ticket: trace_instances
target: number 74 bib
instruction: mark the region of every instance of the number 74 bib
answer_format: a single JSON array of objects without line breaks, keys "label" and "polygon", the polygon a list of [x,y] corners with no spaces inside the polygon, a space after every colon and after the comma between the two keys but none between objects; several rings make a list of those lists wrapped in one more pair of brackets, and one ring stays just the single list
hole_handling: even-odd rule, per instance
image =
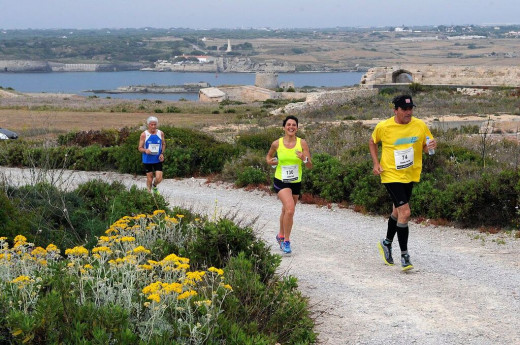
[{"label": "number 74 bib", "polygon": [[405,169],[411,166],[413,166],[414,162],[414,152],[413,147],[409,147],[408,149],[402,150],[394,150],[395,165],[397,170]]}]

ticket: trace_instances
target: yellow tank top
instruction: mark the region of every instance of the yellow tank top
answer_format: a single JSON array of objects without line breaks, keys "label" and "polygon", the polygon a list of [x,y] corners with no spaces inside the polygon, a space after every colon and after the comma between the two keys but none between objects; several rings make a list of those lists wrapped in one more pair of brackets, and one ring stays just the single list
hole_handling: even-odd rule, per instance
[{"label": "yellow tank top", "polygon": [[279,145],[277,150],[278,164],[276,168],[275,174],[275,178],[279,179],[286,183],[294,183],[301,182],[302,178],[302,161],[296,154],[296,150],[302,152],[301,139],[297,137],[296,140],[296,145],[292,148],[286,148],[283,142],[283,138],[279,138]]}]

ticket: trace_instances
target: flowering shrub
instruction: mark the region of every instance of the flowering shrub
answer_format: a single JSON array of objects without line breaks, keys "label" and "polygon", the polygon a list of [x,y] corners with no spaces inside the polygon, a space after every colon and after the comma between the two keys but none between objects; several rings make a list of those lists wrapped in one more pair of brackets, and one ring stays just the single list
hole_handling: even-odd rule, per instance
[{"label": "flowering shrub", "polygon": [[[202,344],[210,338],[216,327],[222,304],[226,297],[234,290],[226,282],[223,269],[212,267],[206,270],[190,271],[189,259],[171,254],[155,262],[148,247],[158,240],[182,243],[191,238],[191,227],[181,227],[183,215],[170,217],[161,209],[149,215],[142,214],[132,217],[124,217],[113,224],[98,240],[97,246],[90,251],[82,246],[67,249],[63,259],[57,247],[51,244],[44,248],[35,246],[22,236],[16,236],[10,248],[6,237],[0,237],[0,289],[6,293],[0,301],[0,307],[5,311],[14,309],[34,318],[40,317],[38,300],[57,287],[53,286],[53,275],[59,275],[62,281],[68,281],[68,297],[62,297],[63,304],[72,295],[76,305],[82,307],[109,308],[120,307],[125,311],[132,327],[131,331],[139,335],[140,340],[147,343],[166,334],[172,343]],[[26,343],[36,338],[42,326],[37,321],[29,326],[25,323],[28,319],[19,318],[17,312],[7,312],[6,325],[14,340]],[[81,338],[89,339],[89,332],[85,331]],[[108,338],[118,338],[108,330]],[[66,329],[58,329],[54,332],[65,333]],[[80,339],[67,339],[76,343]],[[91,338],[96,337],[93,331]]]}]

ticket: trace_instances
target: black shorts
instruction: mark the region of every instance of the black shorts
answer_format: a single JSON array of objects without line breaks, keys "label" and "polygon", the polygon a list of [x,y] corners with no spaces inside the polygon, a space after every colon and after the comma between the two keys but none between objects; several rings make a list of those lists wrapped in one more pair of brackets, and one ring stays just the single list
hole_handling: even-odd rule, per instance
[{"label": "black shorts", "polygon": [[292,192],[292,195],[300,195],[301,189],[301,182],[289,183],[285,183],[282,181],[276,178],[274,178],[273,185],[273,187],[276,193],[277,193],[281,190],[286,188],[290,188]]},{"label": "black shorts", "polygon": [[414,182],[406,183],[400,183],[397,182],[393,183],[384,183],[385,186],[392,200],[394,205],[396,208],[408,203],[411,199],[413,186]]},{"label": "black shorts", "polygon": [[158,171],[161,171],[162,173],[163,163],[161,162],[157,163],[149,164],[143,164],[146,173],[150,173]]}]

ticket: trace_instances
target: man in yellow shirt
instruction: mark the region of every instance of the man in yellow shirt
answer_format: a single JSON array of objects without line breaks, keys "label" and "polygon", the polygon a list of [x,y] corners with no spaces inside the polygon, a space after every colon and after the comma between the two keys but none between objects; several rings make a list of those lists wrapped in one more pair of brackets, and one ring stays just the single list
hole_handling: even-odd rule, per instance
[{"label": "man in yellow shirt", "polygon": [[[411,212],[409,202],[412,194],[413,184],[419,182],[422,169],[422,153],[434,152],[437,144],[427,126],[423,121],[413,117],[414,104],[411,95],[401,95],[393,98],[394,110],[394,116],[377,124],[369,141],[369,147],[373,165],[373,174],[381,176],[381,181],[388,191],[393,203],[392,213],[389,219],[386,238],[379,241],[378,246],[384,262],[388,265],[393,265],[391,246],[396,233],[401,251],[401,259],[402,269],[406,271],[413,268],[407,248],[409,233],[408,223]],[[378,159],[378,142],[382,144],[381,160]]]}]

